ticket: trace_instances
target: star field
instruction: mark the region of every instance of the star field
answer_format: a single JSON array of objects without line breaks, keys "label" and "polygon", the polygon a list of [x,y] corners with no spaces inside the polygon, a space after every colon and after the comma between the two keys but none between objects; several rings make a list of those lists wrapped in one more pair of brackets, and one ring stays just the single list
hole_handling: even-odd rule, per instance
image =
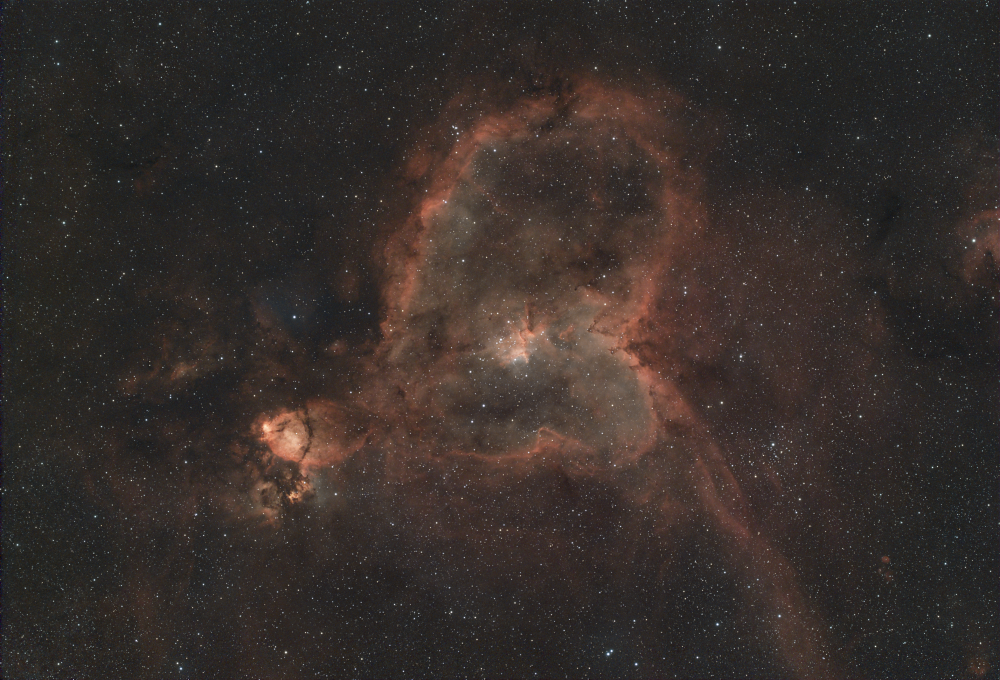
[{"label": "star field", "polygon": [[998,16],[996,2],[903,4],[785,2],[765,4],[317,3],[127,5],[14,3],[5,12],[4,292],[4,677],[130,678],[471,677],[997,677],[998,310],[997,96]]}]

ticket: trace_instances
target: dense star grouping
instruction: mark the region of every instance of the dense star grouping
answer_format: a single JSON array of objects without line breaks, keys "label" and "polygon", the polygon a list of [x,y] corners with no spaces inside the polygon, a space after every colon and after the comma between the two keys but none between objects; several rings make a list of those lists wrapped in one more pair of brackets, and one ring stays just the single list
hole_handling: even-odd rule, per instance
[{"label": "dense star grouping", "polygon": [[322,8],[308,4],[257,15],[184,8],[101,17],[84,8],[15,13],[7,324],[5,328],[5,668],[15,677],[613,676],[618,677],[996,677],[997,301],[996,77],[978,79],[997,61],[995,6],[849,11],[839,7],[677,8],[659,13],[589,6],[568,16],[528,4],[493,18],[478,10]]}]

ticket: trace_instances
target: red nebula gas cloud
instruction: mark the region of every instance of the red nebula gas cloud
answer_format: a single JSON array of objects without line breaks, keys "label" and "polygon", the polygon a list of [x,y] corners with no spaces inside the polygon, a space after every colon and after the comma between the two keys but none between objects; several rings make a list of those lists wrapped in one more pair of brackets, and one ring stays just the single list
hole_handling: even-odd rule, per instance
[{"label": "red nebula gas cloud", "polygon": [[502,107],[488,105],[484,94],[458,97],[410,154],[395,201],[382,250],[384,307],[383,340],[366,367],[367,382],[349,404],[317,400],[304,407],[260,416],[257,435],[275,457],[298,466],[309,486],[337,476],[349,461],[380,460],[411,521],[475,544],[491,525],[484,509],[500,497],[514,517],[522,551],[527,544],[556,562],[569,544],[542,535],[558,534],[544,519],[520,517],[518,495],[551,484],[552,475],[597,480],[615,489],[640,513],[653,513],[663,541],[691,521],[708,521],[725,543],[728,558],[744,583],[748,605],[765,612],[763,626],[788,665],[800,676],[829,677],[833,664],[821,634],[822,626],[796,582],[793,569],[750,518],[741,488],[707,426],[672,379],[670,336],[693,332],[678,325],[698,317],[676,315],[663,300],[704,300],[711,295],[681,276],[691,253],[712,246],[701,236],[704,220],[686,103],[664,88],[627,89],[581,75],[558,92],[517,98]]}]

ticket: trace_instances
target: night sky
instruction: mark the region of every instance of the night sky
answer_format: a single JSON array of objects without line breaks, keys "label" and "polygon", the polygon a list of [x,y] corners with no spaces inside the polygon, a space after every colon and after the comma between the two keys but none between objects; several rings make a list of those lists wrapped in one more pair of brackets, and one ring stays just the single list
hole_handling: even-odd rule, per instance
[{"label": "night sky", "polygon": [[998,245],[998,8],[996,2],[651,3],[656,9],[624,3],[8,3],[4,10],[3,369],[3,676],[11,678],[599,677],[998,678],[998,671]]}]

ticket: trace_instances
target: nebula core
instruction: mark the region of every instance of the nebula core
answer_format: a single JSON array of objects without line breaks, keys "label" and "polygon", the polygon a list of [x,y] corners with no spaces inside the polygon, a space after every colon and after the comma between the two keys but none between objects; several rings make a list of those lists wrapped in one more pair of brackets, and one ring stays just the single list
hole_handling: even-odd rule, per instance
[{"label": "nebula core", "polygon": [[[4,646],[9,677],[997,677],[997,211],[995,85],[975,86],[962,67],[981,75],[996,63],[995,11],[934,19],[956,44],[992,46],[925,78],[955,89],[943,113],[909,91],[910,55],[900,46],[878,73],[866,48],[924,36],[924,14],[900,12],[900,37],[874,41],[882,13],[859,29],[835,7],[715,15],[709,8],[551,16],[525,7],[492,23],[473,11],[354,17],[302,6],[264,28],[248,15],[231,19],[255,44],[275,47],[246,78],[220,71],[237,46],[208,46],[214,65],[160,55],[178,70],[149,85],[143,47],[72,67],[84,91],[122,91],[119,112],[19,109],[18,209],[12,315],[21,325],[8,333],[5,451],[8,455]],[[78,122],[58,134],[68,170],[28,154],[56,115]],[[178,8],[163,19],[190,58],[217,12],[186,25]],[[122,123],[145,96],[163,112],[160,122]],[[76,211],[48,232],[29,230],[46,210]],[[43,39],[22,28],[34,55]]]}]

